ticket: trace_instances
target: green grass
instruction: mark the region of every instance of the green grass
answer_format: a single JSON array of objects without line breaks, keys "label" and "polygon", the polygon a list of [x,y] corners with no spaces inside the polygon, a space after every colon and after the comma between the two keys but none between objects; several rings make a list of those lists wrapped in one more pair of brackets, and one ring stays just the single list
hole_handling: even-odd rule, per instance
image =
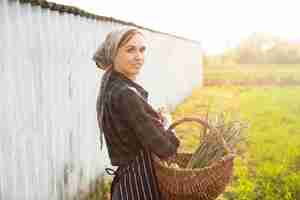
[{"label": "green grass", "polygon": [[[249,122],[250,126],[247,133],[248,135],[246,151],[243,157],[238,157],[235,162],[235,169],[233,182],[224,194],[220,199],[257,200],[289,200],[300,199],[300,86],[278,86],[274,85],[261,87],[253,86],[223,85],[225,86],[214,86],[198,88],[194,90],[193,94],[182,103],[172,114],[175,119],[190,115],[203,115],[208,109],[209,112],[220,111],[224,111],[232,116],[237,115],[243,120]],[[176,129],[177,135],[181,138],[182,144],[179,151],[194,151],[199,143],[199,126],[194,124],[183,124]],[[286,74],[294,75],[294,77],[299,78],[300,66],[256,66],[255,70],[257,74],[264,74],[264,77],[271,77],[275,78],[282,75],[279,71],[292,70]],[[215,78],[214,70],[210,71],[206,70],[207,80],[211,77]],[[255,79],[254,73],[250,75]],[[273,71],[277,68],[277,74]],[[228,73],[228,79],[230,75],[234,73]],[[232,69],[226,68],[227,72]],[[226,78],[226,72],[223,76]],[[255,69],[252,67],[250,71]]]}]

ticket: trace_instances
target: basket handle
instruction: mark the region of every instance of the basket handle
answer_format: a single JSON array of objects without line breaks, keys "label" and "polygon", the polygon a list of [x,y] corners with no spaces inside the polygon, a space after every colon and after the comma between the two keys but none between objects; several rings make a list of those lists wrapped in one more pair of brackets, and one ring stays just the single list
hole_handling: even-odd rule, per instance
[{"label": "basket handle", "polygon": [[230,153],[234,153],[233,150],[231,150],[221,134],[219,132],[217,129],[210,126],[207,121],[199,117],[184,117],[172,123],[167,130],[169,131],[173,129],[180,124],[184,123],[185,122],[196,122],[200,124],[206,128],[207,129],[213,130],[217,135],[217,137],[221,142],[222,145],[226,151]]}]

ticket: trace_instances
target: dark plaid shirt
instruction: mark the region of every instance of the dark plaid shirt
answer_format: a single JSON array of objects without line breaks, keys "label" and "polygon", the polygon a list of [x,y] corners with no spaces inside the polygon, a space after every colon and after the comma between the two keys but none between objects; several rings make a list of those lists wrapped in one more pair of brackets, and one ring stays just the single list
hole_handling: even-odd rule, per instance
[{"label": "dark plaid shirt", "polygon": [[165,131],[157,119],[158,115],[147,102],[148,96],[148,92],[139,85],[113,69],[105,91],[104,98],[107,98],[104,105],[102,125],[107,146],[112,165],[119,165],[127,164],[136,157],[136,156],[142,149],[146,149],[152,152],[161,158],[165,158],[175,154],[180,143],[172,131]]}]

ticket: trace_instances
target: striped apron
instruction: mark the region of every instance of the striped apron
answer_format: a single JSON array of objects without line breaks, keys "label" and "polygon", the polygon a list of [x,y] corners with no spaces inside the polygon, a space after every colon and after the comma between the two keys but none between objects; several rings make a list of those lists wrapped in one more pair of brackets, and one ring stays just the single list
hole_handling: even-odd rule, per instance
[{"label": "striped apron", "polygon": [[[142,150],[136,157],[135,159],[125,166],[119,166],[117,170],[113,172],[114,178],[111,187],[111,200],[159,200],[161,199],[157,181],[153,164],[153,160],[150,152]],[[107,168],[111,171],[112,169]]]}]

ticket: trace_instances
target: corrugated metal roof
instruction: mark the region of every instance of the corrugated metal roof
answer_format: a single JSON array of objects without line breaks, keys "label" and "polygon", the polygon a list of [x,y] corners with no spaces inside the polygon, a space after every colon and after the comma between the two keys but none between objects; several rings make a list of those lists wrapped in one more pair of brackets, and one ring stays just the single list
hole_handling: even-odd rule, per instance
[{"label": "corrugated metal roof", "polygon": [[79,15],[79,16],[97,20],[102,21],[106,21],[113,22],[129,26],[133,26],[139,28],[153,32],[167,35],[181,39],[197,43],[199,44],[199,42],[197,41],[178,36],[171,34],[158,31],[148,28],[135,24],[131,22],[128,22],[116,19],[112,17],[109,17],[97,15],[86,11],[77,7],[68,5],[59,4],[52,2],[44,0],[17,0],[21,3],[29,3],[33,6],[39,6],[43,8],[44,9],[49,9],[53,11],[56,11],[60,13],[66,13],[75,15]]}]

